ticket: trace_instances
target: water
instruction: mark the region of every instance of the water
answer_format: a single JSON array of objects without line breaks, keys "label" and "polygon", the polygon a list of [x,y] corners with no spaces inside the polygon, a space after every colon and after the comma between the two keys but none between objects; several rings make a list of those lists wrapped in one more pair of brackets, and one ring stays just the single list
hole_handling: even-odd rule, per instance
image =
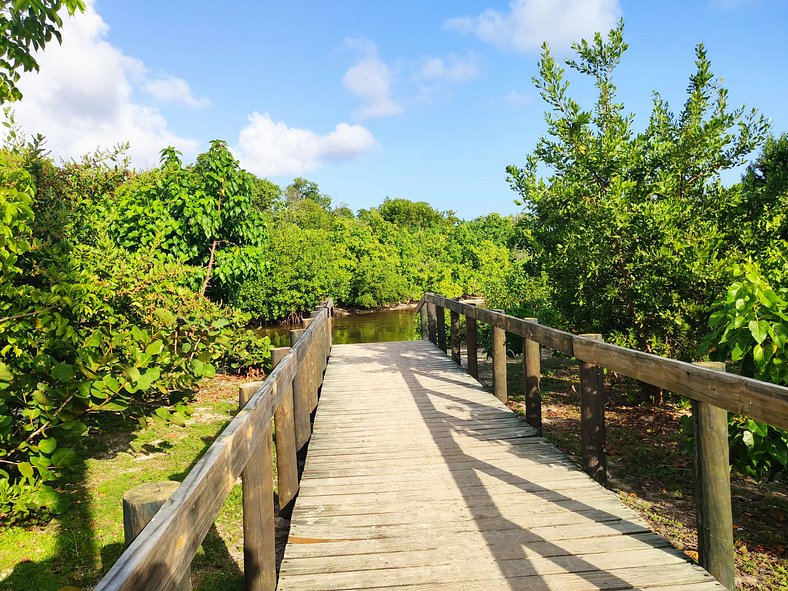
[{"label": "water", "polygon": [[[346,344],[412,340],[417,338],[414,308],[407,309],[382,310],[335,316],[333,320],[333,344]],[[260,334],[271,337],[272,346],[279,347],[290,346],[289,331],[299,325],[292,326],[267,326],[259,329]]]}]

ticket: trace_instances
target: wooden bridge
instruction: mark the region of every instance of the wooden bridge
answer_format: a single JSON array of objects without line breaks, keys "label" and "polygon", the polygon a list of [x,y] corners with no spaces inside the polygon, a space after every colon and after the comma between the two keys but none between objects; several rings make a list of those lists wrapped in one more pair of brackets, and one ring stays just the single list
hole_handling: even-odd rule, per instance
[{"label": "wooden bridge", "polygon": [[[447,589],[644,589],[707,590],[733,588],[733,554],[725,407],[784,427],[788,426],[788,389],[603,343],[593,335],[578,336],[427,293],[422,306],[423,331],[430,341],[331,346],[331,303],[316,311],[307,331],[293,331],[293,349],[275,351],[276,367],[266,381],[241,389],[242,410],[95,589],[188,589],[188,566],[232,485],[243,470],[246,589],[254,590]],[[670,545],[604,487],[605,477],[602,366],[691,397],[695,402],[700,560],[725,586]],[[578,357],[581,375],[583,464],[582,470],[540,436],[539,345]],[[524,337],[527,424],[506,408],[505,331]],[[469,373],[476,374],[476,320],[493,325],[494,397],[460,367],[460,314],[465,314]],[[277,577],[274,537],[272,420],[275,424],[279,505],[292,516],[288,542]],[[306,463],[299,481],[295,453],[307,445]],[[444,316],[446,307],[452,312],[448,344]]]}]

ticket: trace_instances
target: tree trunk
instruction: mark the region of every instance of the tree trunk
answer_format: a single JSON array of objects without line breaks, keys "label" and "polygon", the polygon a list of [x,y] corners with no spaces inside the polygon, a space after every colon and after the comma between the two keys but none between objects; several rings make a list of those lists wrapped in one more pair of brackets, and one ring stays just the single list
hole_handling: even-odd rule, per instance
[{"label": "tree trunk", "polygon": [[212,268],[214,263],[215,253],[216,246],[218,241],[214,239],[211,245],[209,261],[207,267],[206,271],[206,275],[200,292],[201,296],[205,296],[206,291],[209,284],[212,272]]}]

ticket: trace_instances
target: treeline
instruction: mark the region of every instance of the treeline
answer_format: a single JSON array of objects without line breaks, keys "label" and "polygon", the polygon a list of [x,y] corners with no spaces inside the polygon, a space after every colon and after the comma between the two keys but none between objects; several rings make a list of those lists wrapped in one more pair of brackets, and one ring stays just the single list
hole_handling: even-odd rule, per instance
[{"label": "treeline", "polygon": [[120,149],[99,152],[58,166],[47,156],[42,137],[28,140],[10,119],[5,149],[0,150],[0,514],[4,521],[62,510],[67,499],[53,487],[61,473],[77,462],[79,441],[110,414],[183,424],[199,380],[217,371],[248,372],[266,367],[271,343],[250,329],[255,323],[296,318],[329,295],[342,305],[371,307],[418,299],[425,289],[453,295],[501,290],[512,270],[509,243],[515,230],[515,220],[494,214],[466,223],[450,212],[438,212],[425,203],[389,198],[378,207],[356,213],[343,206],[335,207],[314,183],[300,178],[284,189],[242,170],[224,142],[216,141],[190,165],[184,165],[174,148],[163,149],[160,167],[139,173],[129,169]]}]

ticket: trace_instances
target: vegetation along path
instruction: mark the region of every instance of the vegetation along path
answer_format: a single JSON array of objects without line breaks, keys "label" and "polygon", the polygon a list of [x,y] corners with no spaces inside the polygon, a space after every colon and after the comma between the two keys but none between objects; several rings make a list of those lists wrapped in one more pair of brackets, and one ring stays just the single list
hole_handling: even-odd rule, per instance
[{"label": "vegetation along path", "polygon": [[708,573],[693,565],[610,492],[600,486],[428,341],[335,346],[326,375],[279,581],[279,590],[398,588],[456,589],[479,585],[489,588],[530,589],[570,589],[629,588],[724,589]]}]

